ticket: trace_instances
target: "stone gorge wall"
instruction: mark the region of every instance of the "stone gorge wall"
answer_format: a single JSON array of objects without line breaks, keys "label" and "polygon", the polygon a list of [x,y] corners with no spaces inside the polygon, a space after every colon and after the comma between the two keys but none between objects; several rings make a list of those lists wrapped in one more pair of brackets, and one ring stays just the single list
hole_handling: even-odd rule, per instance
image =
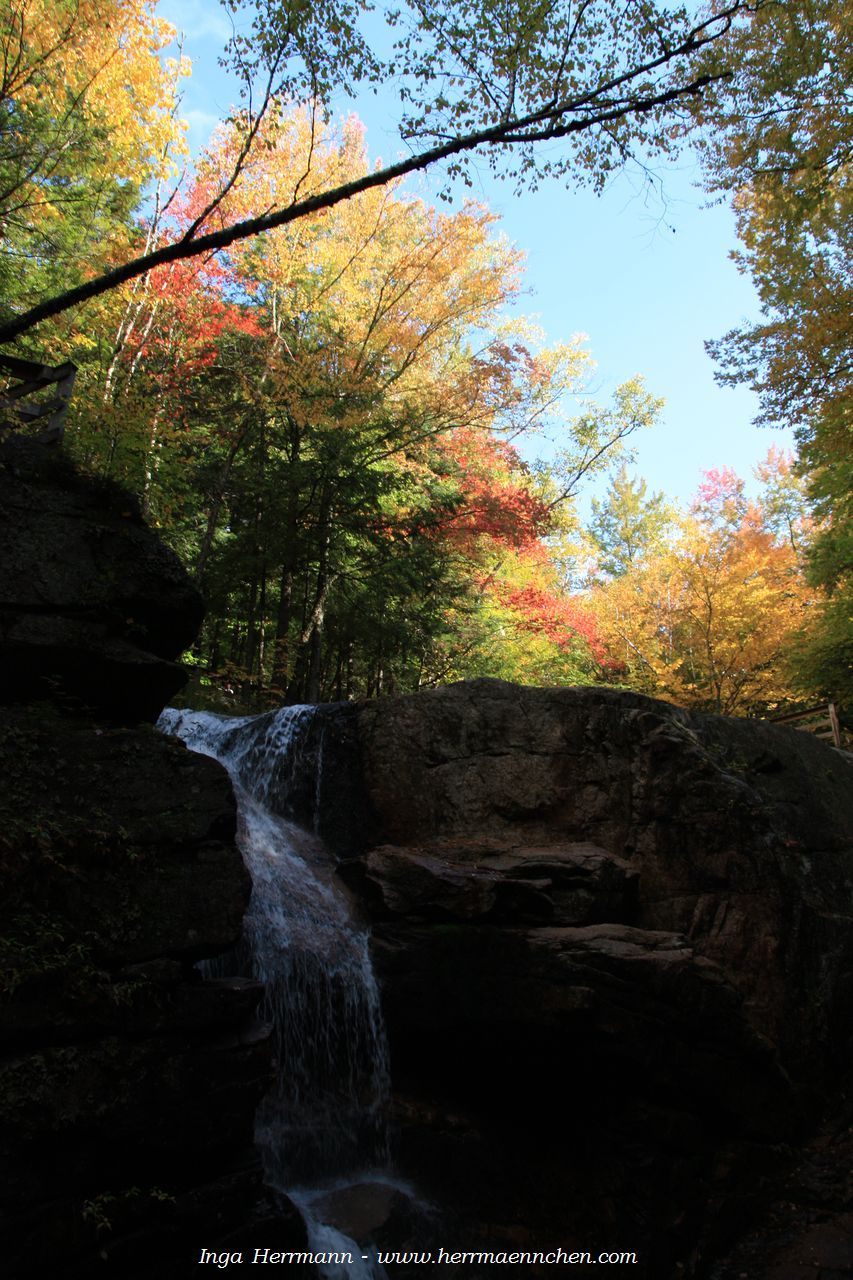
[{"label": "stone gorge wall", "polygon": [[[598,689],[531,689],[483,679],[403,698],[318,708],[297,760],[284,762],[278,811],[320,831],[342,860],[339,871],[373,922],[373,949],[391,1041],[399,1161],[403,1172],[443,1211],[434,1241],[387,1226],[388,1247],[452,1241],[460,1249],[563,1246],[637,1249],[643,1260],[634,1280],[703,1273],[771,1191],[772,1175],[810,1135],[826,1102],[841,1116],[849,1069],[853,935],[851,760],[807,735],[761,723],[695,716],[638,695]],[[267,717],[237,731],[264,738]]]},{"label": "stone gorge wall", "polygon": [[178,559],[142,521],[136,501],[119,487],[81,474],[56,446],[46,446],[12,436],[0,449],[0,697],[6,702],[48,699],[70,710],[89,711],[126,724],[153,719],[185,681],[185,672],[173,661],[194,640],[203,616],[203,603]]},{"label": "stone gorge wall", "polygon": [[[614,690],[520,688],[484,679],[365,707],[356,714],[368,805],[366,875],[390,917],[444,918],[579,927],[606,925],[677,933],[737,991],[749,1024],[781,1054],[787,1070],[805,1078],[846,1059],[853,1027],[838,1018],[836,978],[851,958],[853,899],[853,760],[809,735],[763,723],[687,714],[665,703]],[[454,890],[468,901],[453,908]]]},{"label": "stone gorge wall", "polygon": [[[392,1043],[400,1169],[441,1207],[440,1241],[467,1249],[571,1247],[638,1250],[634,1280],[704,1273],[772,1186],[772,1175],[810,1134],[825,1101],[844,1120],[853,1007],[850,758],[790,729],[690,715],[637,695],[590,689],[536,690],[480,680],[406,698],[319,709],[300,773],[289,769],[280,808],[319,829],[342,857],[341,873],[374,922],[374,951]],[[56,453],[13,440],[0,451],[0,860],[3,993],[0,999],[0,1237],[6,1274],[100,1275],[105,1258],[125,1277],[186,1275],[189,1248],[300,1239],[281,1206],[265,1203],[251,1140],[254,1110],[271,1068],[254,982],[201,982],[192,964],[236,939],[249,888],[233,840],[234,802],[223,770],[137,722],[152,719],[182,679],[174,660],[197,626],[201,604],[179,567],[120,492],[83,479]],[[384,1227],[389,1248],[417,1241],[406,1215]],[[749,1254],[750,1277],[772,1274]]]}]

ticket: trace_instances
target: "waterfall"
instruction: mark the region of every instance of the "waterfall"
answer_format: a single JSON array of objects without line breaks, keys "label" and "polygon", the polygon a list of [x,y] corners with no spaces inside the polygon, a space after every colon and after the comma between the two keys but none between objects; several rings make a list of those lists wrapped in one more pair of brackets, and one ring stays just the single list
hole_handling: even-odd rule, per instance
[{"label": "waterfall", "polygon": [[[388,1059],[377,988],[370,961],[367,931],[355,920],[344,891],[335,879],[333,861],[317,836],[292,822],[292,797],[310,781],[309,799],[314,800],[321,757],[309,744],[314,707],[287,707],[267,715],[237,719],[207,713],[166,709],[158,723],[162,731],[181,737],[191,749],[215,757],[230,771],[239,804],[238,840],[254,886],[232,972],[250,973],[265,984],[265,1015],[272,1021],[278,1063],[277,1082],[258,1109],[255,1138],[262,1152],[267,1181],[282,1190],[301,1188],[299,1203],[310,1204],[309,1188],[387,1164],[385,1116],[389,1087]],[[333,1230],[307,1215],[307,1225],[317,1238]],[[363,1268],[351,1276],[368,1275]]]}]

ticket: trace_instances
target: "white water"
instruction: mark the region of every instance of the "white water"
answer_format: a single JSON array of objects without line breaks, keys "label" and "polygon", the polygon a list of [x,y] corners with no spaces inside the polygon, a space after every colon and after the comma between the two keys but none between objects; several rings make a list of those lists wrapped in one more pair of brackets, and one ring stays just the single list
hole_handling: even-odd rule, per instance
[{"label": "white water", "polygon": [[191,749],[217,758],[231,773],[239,806],[238,840],[254,886],[232,972],[248,972],[265,983],[265,1015],[273,1021],[278,1067],[276,1084],[258,1108],[255,1138],[262,1152],[268,1183],[291,1193],[304,1215],[312,1251],[352,1250],[354,1264],[323,1270],[327,1280],[381,1280],[386,1272],[375,1260],[363,1260],[361,1246],[318,1217],[313,1202],[332,1181],[339,1186],[342,1174],[356,1183],[387,1163],[385,1119],[389,1087],[387,1048],[381,1017],[378,991],[370,962],[367,931],[354,920],[342,888],[335,883],[332,861],[317,837],[270,811],[271,802],[279,809],[298,770],[313,765],[319,778],[320,760],[305,760],[306,736],[315,710],[309,707],[287,707],[269,716],[237,719],[200,712],[165,710],[158,724],[163,731],[181,737]]}]

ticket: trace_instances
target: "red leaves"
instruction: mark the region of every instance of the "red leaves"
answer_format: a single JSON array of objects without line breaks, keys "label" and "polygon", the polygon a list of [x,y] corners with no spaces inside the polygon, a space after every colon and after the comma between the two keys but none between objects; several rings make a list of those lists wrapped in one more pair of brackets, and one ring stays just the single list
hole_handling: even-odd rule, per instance
[{"label": "red leaves", "polygon": [[462,506],[449,517],[445,527],[447,535],[459,543],[468,543],[485,536],[500,546],[517,551],[530,551],[549,530],[551,515],[548,505],[530,490],[525,468],[511,445],[481,430],[458,428],[439,442],[439,449],[451,458],[455,476],[463,496]]},{"label": "red leaves", "polygon": [[711,469],[703,472],[704,480],[699,486],[691,508],[692,512],[700,518],[711,524],[732,526],[738,524],[746,511],[745,483],[730,466],[725,466],[720,469]]},{"label": "red leaves", "polygon": [[196,378],[216,361],[223,336],[230,333],[258,336],[261,332],[257,317],[242,305],[227,299],[228,274],[213,260],[205,262],[179,262],[153,272],[148,283],[148,321],[133,356],[156,372],[159,390],[166,395],[188,392]]},{"label": "red leaves", "polygon": [[604,660],[605,650],[595,617],[571,597],[533,585],[518,588],[498,588],[496,592],[502,604],[514,610],[519,616],[518,625],[533,633],[541,635],[565,650],[572,648],[580,638],[598,661]]}]

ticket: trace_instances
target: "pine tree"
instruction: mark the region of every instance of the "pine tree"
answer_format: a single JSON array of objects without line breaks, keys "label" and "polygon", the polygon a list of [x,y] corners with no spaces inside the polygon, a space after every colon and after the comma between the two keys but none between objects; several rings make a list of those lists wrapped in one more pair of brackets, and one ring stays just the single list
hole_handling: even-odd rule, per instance
[{"label": "pine tree", "polygon": [[647,497],[648,486],[645,480],[639,477],[633,479],[629,476],[627,465],[623,465],[611,481],[608,491],[603,501],[592,500],[593,517],[590,526],[590,531],[602,554],[601,569],[610,576],[617,577],[636,567],[650,554],[660,549],[672,520],[673,514],[662,493],[656,492]]}]

